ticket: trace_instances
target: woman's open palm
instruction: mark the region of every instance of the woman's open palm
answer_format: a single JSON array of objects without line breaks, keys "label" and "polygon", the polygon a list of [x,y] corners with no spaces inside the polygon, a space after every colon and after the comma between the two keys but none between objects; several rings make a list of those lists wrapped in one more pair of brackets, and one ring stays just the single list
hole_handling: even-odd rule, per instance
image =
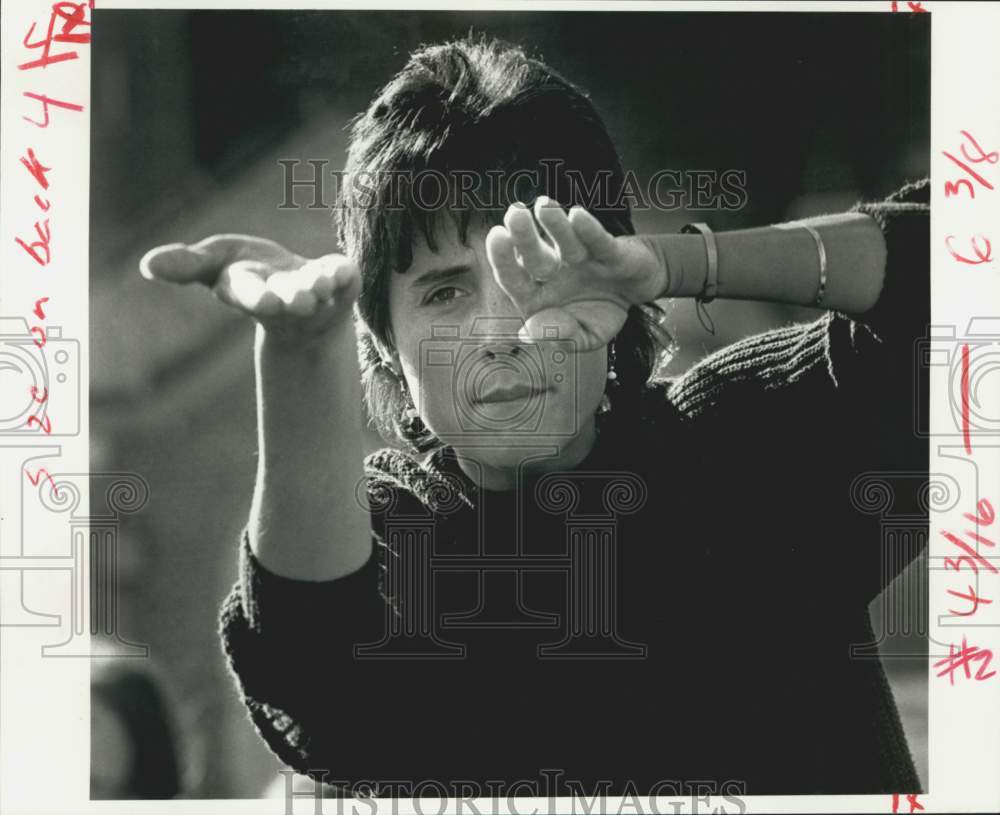
[{"label": "woman's open palm", "polygon": [[212,236],[193,245],[171,244],[154,248],[141,259],[140,270],[145,277],[179,284],[200,283],[208,287],[219,300],[257,320],[272,338],[291,345],[307,343],[325,334],[333,325],[351,318],[351,308],[360,290],[360,278],[356,265],[341,254],[331,254],[309,260],[270,240],[247,235],[225,234]]},{"label": "woman's open palm", "polygon": [[662,261],[642,239],[630,236],[614,237],[586,210],[574,206],[567,215],[555,201],[543,196],[535,202],[535,216],[551,240],[545,241],[536,228],[531,212],[522,204],[514,204],[508,209],[503,224],[492,228],[486,238],[487,254],[497,281],[525,317],[524,336],[536,339],[556,338],[574,340],[581,351],[593,350],[609,343],[624,325],[629,307],[651,301],[662,295],[667,274]]}]

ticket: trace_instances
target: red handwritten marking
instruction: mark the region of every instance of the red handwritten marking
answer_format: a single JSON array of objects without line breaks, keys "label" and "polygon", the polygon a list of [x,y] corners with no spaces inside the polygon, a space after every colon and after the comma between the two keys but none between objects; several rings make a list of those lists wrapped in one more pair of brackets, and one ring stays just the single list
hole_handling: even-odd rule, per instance
[{"label": "red handwritten marking", "polygon": [[[923,811],[924,807],[917,800],[919,794],[906,794],[906,802],[910,805],[909,814],[918,811]],[[899,802],[899,793],[893,793],[892,798],[892,812],[894,813],[898,812]]]},{"label": "red handwritten marking", "polygon": [[[35,230],[39,237],[39,241],[34,241],[29,244],[19,237],[15,236],[15,240],[39,265],[46,266],[51,262],[51,253],[49,245],[51,238],[51,231],[48,218],[43,223],[35,222]],[[36,249],[41,249],[44,254],[44,261]]]},{"label": "red handwritten marking", "polygon": [[45,198],[45,202],[43,205],[43,200],[40,196],[36,194],[34,198],[35,203],[44,211],[48,211],[51,205],[49,201]]},{"label": "red handwritten marking", "polygon": [[47,338],[44,329],[37,326],[33,326],[28,330],[32,333],[36,333],[40,335],[42,339],[40,341],[36,339],[33,340],[37,347],[42,348],[47,342]]},{"label": "red handwritten marking", "polygon": [[998,573],[998,569],[979,553],[968,544],[952,533],[947,531],[942,530],[941,534],[953,544],[966,553],[966,555],[959,556],[956,562],[949,558],[945,558],[945,568],[951,568],[956,571],[960,571],[961,563],[964,561],[969,563],[974,572],[978,573],[978,565],[981,565],[989,571],[994,573]]},{"label": "red handwritten marking", "polygon": [[49,301],[49,297],[43,297],[35,302],[33,312],[39,319],[46,319],[45,314],[42,308],[43,304]]},{"label": "red handwritten marking", "polygon": [[52,168],[41,165],[32,148],[28,148],[26,156],[20,158],[20,163],[25,167],[43,189],[48,189],[49,185],[46,175]]},{"label": "red handwritten marking", "polygon": [[[960,145],[962,155],[970,164],[979,164],[984,162],[995,165],[1000,159],[1000,155],[995,151],[988,153],[982,148],[974,137],[966,130],[959,131],[975,149],[979,155],[970,155],[965,143]],[[946,180],[944,184],[945,198],[958,195],[963,185],[970,198],[974,199],[976,194],[975,188],[968,178],[963,178],[956,181]],[[941,153],[948,158],[965,172],[970,177],[987,189],[994,190],[994,186],[990,182],[964,162],[945,150]]]},{"label": "red handwritten marking", "polygon": [[972,455],[969,413],[970,392],[969,347],[967,343],[962,345],[961,350],[961,407],[963,443],[967,454]]},{"label": "red handwritten marking", "polygon": [[966,150],[965,145],[961,145],[961,151],[964,157],[969,161],[973,163],[980,163],[984,161],[991,164],[996,164],[1000,159],[1000,153],[993,151],[987,154],[973,136],[965,130],[961,130],[962,135],[968,139],[979,153],[979,156],[975,158],[969,155]]},{"label": "red handwritten marking", "polygon": [[991,525],[995,519],[995,511],[990,501],[984,498],[977,503],[977,516],[970,513],[964,513],[963,517],[970,522],[985,526]]},{"label": "red handwritten marking", "polygon": [[951,197],[958,194],[960,190],[959,185],[964,184],[971,198],[975,198],[975,190],[971,182],[967,179],[962,178],[955,181],[945,180],[944,185],[945,198]]},{"label": "red handwritten marking", "polygon": [[29,391],[33,400],[40,404],[44,403],[48,398],[48,392],[47,387],[43,387],[43,395],[39,398],[38,394],[38,390],[36,386],[32,385]]},{"label": "red handwritten marking", "polygon": [[41,428],[46,435],[51,434],[51,422],[48,416],[43,417],[43,419],[39,419],[36,415],[30,415],[27,421],[27,426],[31,427],[32,421],[36,422]]},{"label": "red handwritten marking", "polygon": [[[49,65],[78,58],[77,51],[68,51],[51,57],[50,53],[53,42],[65,43],[86,44],[90,42],[91,35],[87,33],[73,34],[74,29],[81,25],[90,26],[90,22],[84,20],[86,15],[83,3],[60,2],[53,4],[45,39],[34,42],[29,42],[37,24],[33,23],[22,41],[26,48],[42,48],[42,56],[38,59],[18,65],[19,70],[28,70],[40,67],[45,68]],[[64,20],[60,33],[53,36],[57,16]],[[67,13],[65,9],[72,9],[72,13]]]},{"label": "red handwritten marking", "polygon": [[981,649],[976,646],[969,647],[965,637],[963,636],[961,648],[957,648],[953,643],[949,647],[949,656],[934,663],[934,668],[946,666],[936,675],[940,677],[948,674],[951,685],[954,685],[954,676],[957,669],[961,667],[967,680],[972,678],[970,664],[975,661],[980,663],[975,676],[975,681],[982,681],[995,675],[996,671],[984,673],[991,663],[993,652],[988,649]]},{"label": "red handwritten marking", "polygon": [[980,604],[991,604],[993,601],[977,595],[973,587],[969,584],[968,589],[968,593],[958,592],[950,589],[946,591],[953,596],[967,600],[973,603],[973,607],[971,611],[965,612],[960,612],[949,608],[949,611],[952,615],[959,616],[971,616],[977,611]]},{"label": "red handwritten marking", "polygon": [[978,543],[993,548],[996,546],[995,542],[973,531],[967,530],[965,534],[974,539]]},{"label": "red handwritten marking", "polygon": [[[965,163],[961,160],[957,158],[947,151],[942,151],[943,155],[947,157],[983,186],[990,190],[994,189],[993,185]],[[975,198],[975,192],[970,183],[968,188],[971,196]],[[946,183],[946,196],[949,194]]]},{"label": "red handwritten marking", "polygon": [[969,240],[974,252],[979,259],[973,260],[960,255],[952,248],[951,243],[955,236],[950,235],[945,238],[946,247],[953,258],[960,262],[972,265],[977,265],[992,262],[991,254],[992,250],[991,242],[985,236],[979,235],[986,243],[986,247],[985,251],[980,248],[975,236]]},{"label": "red handwritten marking", "polygon": [[53,99],[44,94],[39,95],[31,92],[24,92],[23,95],[36,100],[42,103],[44,112],[44,122],[39,122],[27,116],[22,116],[22,119],[31,123],[40,128],[47,128],[50,122],[49,113],[49,105],[71,110],[79,112],[83,110],[83,106],[68,102]]},{"label": "red handwritten marking", "polygon": [[27,469],[23,470],[31,482],[33,486],[38,486],[43,472],[50,483],[52,488],[53,495],[58,497],[59,493],[53,478],[45,468],[39,468],[33,477]]}]

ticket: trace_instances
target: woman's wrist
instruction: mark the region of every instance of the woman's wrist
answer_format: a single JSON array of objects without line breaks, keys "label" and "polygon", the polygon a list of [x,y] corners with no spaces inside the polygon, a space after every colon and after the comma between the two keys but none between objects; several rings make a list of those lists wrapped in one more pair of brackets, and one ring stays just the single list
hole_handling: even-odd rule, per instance
[{"label": "woman's wrist", "polygon": [[[718,298],[762,301],[805,306],[817,305],[817,296],[822,293],[821,307],[862,314],[877,302],[881,289],[885,265],[885,242],[878,224],[869,216],[857,213],[844,213],[805,220],[811,230],[799,225],[770,226],[712,233],[717,251],[716,294]],[[662,297],[696,297],[704,293],[709,271],[706,238],[699,234],[669,234],[641,237],[664,270]]]},{"label": "woman's wrist", "polygon": [[328,363],[333,358],[343,354],[356,354],[356,336],[353,324],[350,319],[339,321],[320,333],[288,335],[269,329],[258,323],[255,334],[255,353],[280,361],[284,365],[299,367]]},{"label": "woman's wrist", "polygon": [[648,248],[655,258],[661,273],[657,298],[693,297],[702,292],[707,271],[707,257],[703,238],[699,235],[679,234],[652,235],[637,236]]}]

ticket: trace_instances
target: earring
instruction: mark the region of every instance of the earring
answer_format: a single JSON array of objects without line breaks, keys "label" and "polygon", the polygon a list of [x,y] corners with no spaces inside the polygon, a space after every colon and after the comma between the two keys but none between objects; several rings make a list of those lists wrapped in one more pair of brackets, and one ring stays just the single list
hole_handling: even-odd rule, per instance
[{"label": "earring", "polygon": [[421,421],[416,409],[412,407],[405,409],[403,422],[405,429],[411,434],[416,434],[420,432]]},{"label": "earring", "polygon": [[615,368],[616,362],[616,351],[614,342],[612,341],[608,346],[608,369],[606,377],[609,382],[611,387],[616,387],[619,385],[617,372]]},{"label": "earring", "polygon": [[416,436],[423,432],[423,425],[418,412],[414,405],[408,389],[405,385],[401,383],[401,390],[406,405],[403,411],[403,416],[400,424],[405,433],[411,436]]},{"label": "earring", "polygon": [[615,368],[616,362],[616,352],[613,340],[608,346],[608,367],[606,378],[608,383],[600,401],[598,408],[598,414],[603,415],[609,413],[612,407],[611,399],[607,389],[616,390],[620,385],[617,372]]}]

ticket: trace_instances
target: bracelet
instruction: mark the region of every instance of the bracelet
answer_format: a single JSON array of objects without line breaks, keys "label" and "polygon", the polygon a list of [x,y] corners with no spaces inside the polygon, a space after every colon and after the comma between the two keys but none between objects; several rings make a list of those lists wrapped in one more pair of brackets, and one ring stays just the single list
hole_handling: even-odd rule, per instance
[{"label": "bracelet", "polygon": [[809,233],[815,242],[817,250],[819,269],[819,281],[817,291],[813,302],[813,306],[820,307],[825,297],[827,285],[827,257],[824,244],[822,238],[816,229],[811,226],[800,221],[793,221],[786,224],[777,225],[781,229],[790,229],[796,227],[801,227]]},{"label": "bracelet", "polygon": [[684,226],[680,231],[687,234],[698,233],[702,235],[705,243],[707,259],[707,269],[705,282],[702,291],[696,298],[700,303],[706,304],[711,302],[715,299],[718,288],[718,251],[715,236],[706,223],[692,223]]}]

